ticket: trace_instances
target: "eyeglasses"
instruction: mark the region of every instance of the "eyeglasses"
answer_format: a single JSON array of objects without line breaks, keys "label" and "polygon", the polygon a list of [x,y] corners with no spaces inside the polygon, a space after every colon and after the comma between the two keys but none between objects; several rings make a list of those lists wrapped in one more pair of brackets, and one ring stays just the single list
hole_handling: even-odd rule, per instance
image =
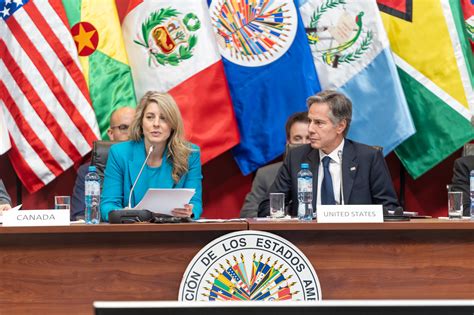
[{"label": "eyeglasses", "polygon": [[110,129],[114,129],[118,128],[120,132],[124,133],[128,131],[129,127],[129,125],[125,124],[121,124],[117,126],[110,126]]}]

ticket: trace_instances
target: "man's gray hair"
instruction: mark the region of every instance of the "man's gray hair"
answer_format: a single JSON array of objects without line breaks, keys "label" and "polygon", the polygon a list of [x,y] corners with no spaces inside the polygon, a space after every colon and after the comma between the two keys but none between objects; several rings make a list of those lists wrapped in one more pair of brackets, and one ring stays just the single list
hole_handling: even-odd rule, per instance
[{"label": "man's gray hair", "polygon": [[345,120],[347,125],[344,131],[344,137],[346,136],[349,130],[350,125],[352,118],[352,103],[350,99],[343,94],[339,92],[332,90],[324,90],[312,96],[307,99],[307,102],[308,111],[312,105],[316,103],[320,104],[323,103],[327,104],[330,110],[329,117],[332,123],[336,125],[343,120]]}]

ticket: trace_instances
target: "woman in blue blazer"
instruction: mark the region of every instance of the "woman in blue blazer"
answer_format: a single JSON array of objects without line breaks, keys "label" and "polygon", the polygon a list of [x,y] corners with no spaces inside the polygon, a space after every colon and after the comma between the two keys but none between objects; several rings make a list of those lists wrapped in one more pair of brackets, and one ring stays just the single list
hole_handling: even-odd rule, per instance
[{"label": "woman in blue blazer", "polygon": [[131,125],[130,136],[131,141],[116,144],[111,147],[105,171],[101,205],[101,212],[102,220],[108,221],[108,215],[110,211],[123,208],[128,206],[131,188],[139,173],[149,153],[147,162],[131,196],[131,206],[138,204],[149,188],[195,188],[195,193],[189,204],[173,210],[173,216],[199,218],[202,212],[202,178],[199,147],[184,140],[184,130],[182,118],[177,105],[172,97],[168,94],[151,91],[145,94],[137,107],[135,117]]}]

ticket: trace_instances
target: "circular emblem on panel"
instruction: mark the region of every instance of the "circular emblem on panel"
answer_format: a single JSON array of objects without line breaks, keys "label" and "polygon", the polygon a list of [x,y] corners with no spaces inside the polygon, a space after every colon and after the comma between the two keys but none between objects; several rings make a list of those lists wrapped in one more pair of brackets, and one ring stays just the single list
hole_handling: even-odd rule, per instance
[{"label": "circular emblem on panel", "polygon": [[293,244],[279,236],[267,232],[257,231],[240,231],[225,235],[213,241],[204,247],[193,259],[187,267],[180,286],[178,301],[247,301],[317,300],[321,300],[321,291],[319,281],[314,268],[304,254]]},{"label": "circular emblem on panel", "polygon": [[152,63],[156,66],[160,65],[164,66],[167,65],[176,66],[183,61],[193,57],[193,50],[197,43],[198,39],[194,33],[200,29],[201,23],[198,17],[193,13],[183,14],[175,9],[170,7],[163,8],[150,14],[146,20],[142,24],[141,28],[142,32],[141,36],[138,40],[134,40],[134,43],[143,47],[148,52],[150,64]]},{"label": "circular emblem on panel", "polygon": [[210,9],[210,14],[221,55],[233,63],[243,66],[249,66],[253,67],[266,65],[280,58],[290,47],[295,37],[298,24],[297,13],[293,0],[252,1],[244,0],[213,0]]}]

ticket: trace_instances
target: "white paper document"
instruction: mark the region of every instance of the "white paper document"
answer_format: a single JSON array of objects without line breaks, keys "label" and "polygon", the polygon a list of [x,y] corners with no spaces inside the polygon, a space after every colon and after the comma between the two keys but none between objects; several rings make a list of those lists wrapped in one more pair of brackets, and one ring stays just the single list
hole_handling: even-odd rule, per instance
[{"label": "white paper document", "polygon": [[145,209],[157,213],[171,215],[171,211],[176,208],[183,208],[185,204],[189,204],[190,201],[195,192],[195,189],[149,189],[145,194],[142,200],[136,205],[134,209],[141,210]]}]

